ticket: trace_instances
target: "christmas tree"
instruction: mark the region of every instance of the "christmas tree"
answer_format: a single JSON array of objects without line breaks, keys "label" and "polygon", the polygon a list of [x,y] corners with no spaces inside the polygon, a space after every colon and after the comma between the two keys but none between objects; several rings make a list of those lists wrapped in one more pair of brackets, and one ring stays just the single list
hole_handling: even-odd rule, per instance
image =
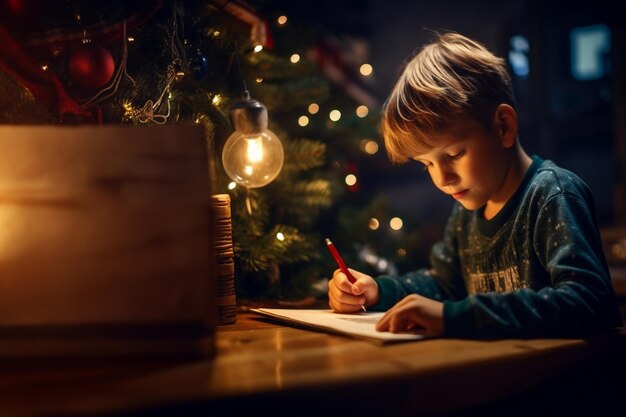
[{"label": "christmas tree", "polygon": [[[409,259],[405,254],[421,244],[418,235],[393,232],[384,227],[390,216],[387,202],[368,193],[368,179],[387,173],[389,166],[381,148],[377,127],[379,105],[353,66],[363,64],[363,57],[350,61],[341,50],[341,41],[320,30],[289,19],[284,10],[273,9],[270,1],[257,9],[242,1],[179,1],[145,0],[134,2],[115,1],[98,5],[72,1],[55,3],[27,0],[20,2],[3,2],[0,11],[0,38],[5,46],[0,53],[0,123],[26,124],[91,123],[142,125],[173,123],[202,123],[205,127],[214,193],[228,193],[231,199],[238,299],[299,299],[313,295],[325,297],[325,283],[336,266],[325,248],[324,237],[331,237],[351,267],[372,273],[392,272]],[[284,166],[274,181],[260,188],[248,188],[228,177],[222,164],[222,152],[227,138],[233,133],[232,110],[248,96],[265,105],[269,112],[269,129],[279,137],[284,151]]]},{"label": "christmas tree", "polygon": [[[233,242],[236,254],[238,294],[242,298],[289,298],[311,294],[311,286],[328,274],[328,262],[324,257],[323,241],[318,224],[321,212],[332,204],[333,170],[329,169],[324,138],[307,136],[297,119],[311,104],[328,100],[329,83],[310,61],[293,53],[294,49],[306,50],[305,43],[313,40],[301,32],[299,38],[288,34],[287,25],[278,21],[271,26],[265,16],[245,2],[206,2],[145,0],[136,2],[114,1],[99,5],[68,1],[52,5],[45,1],[2,2],[0,36],[7,47],[0,57],[0,123],[22,124],[95,123],[142,125],[173,123],[200,123],[205,126],[214,193],[229,193],[232,201]],[[262,188],[247,188],[235,183],[224,172],[220,156],[225,140],[233,131],[228,110],[247,94],[265,105],[270,113],[269,127],[280,138],[284,151],[284,165],[280,174],[272,183]]]}]

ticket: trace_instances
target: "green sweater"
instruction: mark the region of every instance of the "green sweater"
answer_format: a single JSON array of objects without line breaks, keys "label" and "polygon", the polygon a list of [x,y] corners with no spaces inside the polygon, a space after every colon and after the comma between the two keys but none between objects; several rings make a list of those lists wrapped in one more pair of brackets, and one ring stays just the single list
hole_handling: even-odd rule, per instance
[{"label": "green sweater", "polygon": [[431,269],[423,269],[400,276],[380,276],[376,278],[380,292],[380,301],[371,310],[386,310],[408,294],[415,293],[444,302],[444,335],[451,337],[544,337],[579,336],[620,326],[622,322],[603,251],[594,212],[591,192],[583,181],[573,173],[534,156],[533,161],[516,192],[498,214],[489,221],[484,218],[482,208],[471,212],[456,204],[447,223],[443,240],[433,246],[430,257]]}]

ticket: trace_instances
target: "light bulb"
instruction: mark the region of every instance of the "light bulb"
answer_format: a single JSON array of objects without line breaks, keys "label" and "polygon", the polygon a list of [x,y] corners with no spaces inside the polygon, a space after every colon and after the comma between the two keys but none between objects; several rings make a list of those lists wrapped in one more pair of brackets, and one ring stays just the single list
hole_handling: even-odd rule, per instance
[{"label": "light bulb", "polygon": [[265,130],[259,134],[247,135],[236,130],[226,141],[222,154],[222,162],[227,175],[235,182],[248,188],[256,188],[265,186],[275,179],[281,171],[284,160],[284,151],[281,143],[275,134],[270,130]]},{"label": "light bulb", "polygon": [[284,152],[281,142],[275,134],[267,128],[267,110],[263,104],[251,98],[246,94],[243,100],[235,104],[230,110],[230,117],[235,130],[226,141],[222,153],[222,161],[224,169],[229,177],[235,182],[248,188],[256,188],[265,186],[275,179],[281,171],[284,160]]}]

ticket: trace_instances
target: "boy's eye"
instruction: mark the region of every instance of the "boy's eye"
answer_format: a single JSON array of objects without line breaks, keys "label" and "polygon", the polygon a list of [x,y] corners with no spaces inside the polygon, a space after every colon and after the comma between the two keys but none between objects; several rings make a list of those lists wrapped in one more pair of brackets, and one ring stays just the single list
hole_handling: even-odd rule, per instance
[{"label": "boy's eye", "polygon": [[458,152],[453,154],[449,154],[448,156],[449,158],[454,160],[459,158],[465,154],[465,150],[462,150]]}]

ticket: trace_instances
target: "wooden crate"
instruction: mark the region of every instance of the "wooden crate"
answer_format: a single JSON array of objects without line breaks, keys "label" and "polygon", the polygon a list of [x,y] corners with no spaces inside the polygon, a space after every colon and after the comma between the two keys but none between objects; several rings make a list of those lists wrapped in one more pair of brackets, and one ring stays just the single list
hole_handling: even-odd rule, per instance
[{"label": "wooden crate", "polygon": [[156,354],[161,355],[212,354],[214,349],[215,311],[213,270],[211,266],[210,195],[206,146],[203,127],[193,126],[126,127],[118,126],[0,126],[0,335],[0,355],[99,355]]}]

